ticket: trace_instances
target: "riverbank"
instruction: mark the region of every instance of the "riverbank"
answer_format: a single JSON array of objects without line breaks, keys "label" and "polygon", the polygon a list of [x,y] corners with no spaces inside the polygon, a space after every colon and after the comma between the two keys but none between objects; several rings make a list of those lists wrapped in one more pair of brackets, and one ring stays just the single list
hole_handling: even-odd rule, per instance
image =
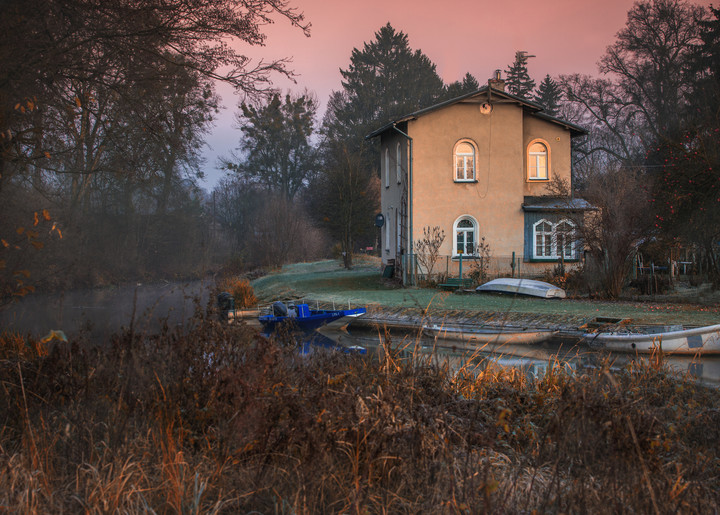
[{"label": "riverbank", "polygon": [[[312,303],[367,306],[371,316],[391,318],[429,316],[442,320],[470,316],[479,321],[485,319],[575,327],[591,322],[594,318],[629,319],[638,324],[656,324],[705,326],[720,323],[720,304],[714,301],[720,297],[706,288],[696,290],[694,295],[686,287],[675,296],[668,295],[610,302],[587,299],[539,299],[528,297],[479,294],[459,294],[424,288],[402,288],[382,278],[378,262],[367,257],[352,270],[342,269],[337,261],[327,261],[289,265],[276,272],[255,280],[251,283],[262,303],[282,299],[304,299]],[[690,299],[703,301],[703,303],[689,302]]]},{"label": "riverbank", "polygon": [[[132,512],[179,513],[530,513],[712,513],[720,502],[720,394],[655,360],[629,361],[622,366],[601,358],[579,372],[559,358],[544,360],[543,374],[534,375],[498,366],[489,358],[463,359],[456,368],[438,359],[437,353],[407,355],[407,345],[381,335],[376,341],[380,351],[364,357],[322,350],[300,356],[292,339],[266,339],[246,324],[222,324],[212,310],[195,309],[186,323],[148,331],[135,324],[96,346],[81,340],[43,342],[16,334],[0,335],[0,510],[16,513]],[[419,299],[378,280],[376,270],[346,272],[324,263],[291,267],[296,276],[269,276],[259,293],[284,288],[286,293],[300,293],[305,279],[327,303],[346,290],[393,295],[407,306],[372,305],[385,312],[428,309],[413,306]],[[445,295],[451,302],[475,296]]]}]

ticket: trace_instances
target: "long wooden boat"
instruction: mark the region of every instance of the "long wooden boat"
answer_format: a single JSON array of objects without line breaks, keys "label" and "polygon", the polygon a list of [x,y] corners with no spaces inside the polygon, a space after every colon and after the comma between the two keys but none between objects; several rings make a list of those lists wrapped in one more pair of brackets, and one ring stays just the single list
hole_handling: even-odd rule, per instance
[{"label": "long wooden boat", "polygon": [[720,324],[695,328],[654,331],[650,328],[638,328],[636,333],[627,329],[584,334],[584,341],[591,345],[609,351],[648,354],[659,352],[672,354],[699,355],[720,354]]},{"label": "long wooden boat", "polygon": [[554,330],[518,327],[492,327],[472,328],[434,325],[423,326],[423,333],[431,337],[435,337],[444,340],[451,340],[483,345],[530,344],[536,344],[548,340],[558,333]]}]

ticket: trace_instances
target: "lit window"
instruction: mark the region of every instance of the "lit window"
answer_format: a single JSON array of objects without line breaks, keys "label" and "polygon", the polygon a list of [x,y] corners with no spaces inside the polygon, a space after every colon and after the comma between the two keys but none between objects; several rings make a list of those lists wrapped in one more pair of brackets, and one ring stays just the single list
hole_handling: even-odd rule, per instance
[{"label": "lit window", "polygon": [[548,153],[547,146],[540,142],[533,142],[528,148],[528,180],[548,180]]},{"label": "lit window", "polygon": [[455,147],[454,157],[455,161],[455,181],[474,181],[475,179],[476,147],[470,142],[465,140],[458,143]]},{"label": "lit window", "polygon": [[396,149],[396,180],[399,185],[401,182],[401,168],[402,160],[401,147],[400,143],[398,143]]},{"label": "lit window", "polygon": [[390,162],[389,153],[389,149],[386,148],[385,153],[384,163],[385,179],[385,188],[389,187]]},{"label": "lit window", "polygon": [[454,255],[474,255],[476,251],[477,231],[477,225],[474,219],[470,217],[461,217],[455,222],[454,231]]},{"label": "lit window", "polygon": [[543,259],[577,259],[576,246],[575,226],[570,220],[562,220],[555,224],[543,219],[533,225],[534,244],[534,258]]}]

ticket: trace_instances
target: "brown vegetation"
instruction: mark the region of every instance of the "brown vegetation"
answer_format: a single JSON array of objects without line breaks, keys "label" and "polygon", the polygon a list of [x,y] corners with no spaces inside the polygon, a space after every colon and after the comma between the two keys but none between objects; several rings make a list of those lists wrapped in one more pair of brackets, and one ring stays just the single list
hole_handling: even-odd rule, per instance
[{"label": "brown vegetation", "polygon": [[321,352],[302,357],[286,342],[268,341],[243,325],[225,326],[199,314],[186,331],[147,336],[127,330],[102,348],[90,348],[79,343],[47,345],[6,334],[0,340],[0,506],[12,512],[247,512],[280,513],[367,512],[621,512],[705,512],[714,510],[719,500],[720,400],[717,392],[673,376],[662,367],[638,366],[613,374],[606,368],[575,375],[557,366],[541,379],[530,379],[514,370],[456,371],[424,361],[403,361],[386,340],[381,360]]}]

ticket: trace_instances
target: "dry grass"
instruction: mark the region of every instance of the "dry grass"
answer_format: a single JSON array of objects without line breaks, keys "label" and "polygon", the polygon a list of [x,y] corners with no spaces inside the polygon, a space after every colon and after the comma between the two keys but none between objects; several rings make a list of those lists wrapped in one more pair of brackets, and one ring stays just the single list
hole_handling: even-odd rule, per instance
[{"label": "dry grass", "polygon": [[227,277],[220,282],[218,286],[219,290],[228,292],[233,296],[235,303],[235,308],[240,309],[254,307],[257,305],[258,301],[253,288],[247,279],[232,277]]},{"label": "dry grass", "polygon": [[713,512],[720,501],[720,399],[717,392],[676,377],[661,366],[636,366],[611,375],[607,367],[574,376],[559,365],[537,380],[511,370],[462,368],[459,372],[427,360],[404,360],[386,335],[381,360],[320,352],[303,358],[286,342],[265,340],[245,326],[224,326],[199,312],[191,328],[149,336],[125,331],[102,348],[90,348],[80,343],[43,345],[8,334],[0,338],[0,510],[25,513],[104,512],[418,513],[615,512]]}]

